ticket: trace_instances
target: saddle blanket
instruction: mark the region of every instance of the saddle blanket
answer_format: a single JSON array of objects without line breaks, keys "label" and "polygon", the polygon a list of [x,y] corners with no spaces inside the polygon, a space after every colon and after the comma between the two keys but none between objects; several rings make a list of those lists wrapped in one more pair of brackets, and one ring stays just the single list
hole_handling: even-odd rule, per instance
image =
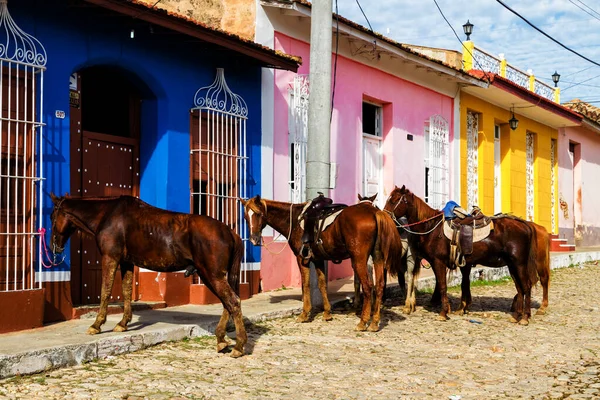
[{"label": "saddle blanket", "polygon": [[[337,217],[344,209],[340,210],[327,216],[324,221],[322,231],[325,231],[327,227],[331,225]],[[299,217],[298,218],[300,222],[300,226],[304,231],[304,221],[303,217],[306,211],[309,207],[310,206],[310,202],[309,201],[303,209]],[[319,224],[321,223],[319,219]]]},{"label": "saddle blanket", "polygon": [[[477,242],[482,240],[488,237],[491,231],[495,227],[492,220],[489,224],[481,228],[473,229],[473,242]],[[443,227],[444,235],[450,240],[452,240],[453,235],[452,220],[444,222]]]}]

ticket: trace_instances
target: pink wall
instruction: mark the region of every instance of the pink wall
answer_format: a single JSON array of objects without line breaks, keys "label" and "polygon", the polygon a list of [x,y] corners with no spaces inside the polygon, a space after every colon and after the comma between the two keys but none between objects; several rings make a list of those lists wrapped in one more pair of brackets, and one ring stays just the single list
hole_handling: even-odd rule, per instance
[{"label": "pink wall", "polygon": [[[600,172],[600,135],[583,127],[560,128],[558,139],[558,161],[559,173],[558,177],[559,195],[566,203],[568,212],[567,219],[559,205],[559,235],[570,240],[579,246],[600,246],[600,209],[599,205],[600,193],[600,187],[597,183]],[[580,158],[579,164],[574,166],[569,155],[569,142],[576,143],[576,151],[575,158]]]},{"label": "pink wall", "polygon": [[[331,131],[331,161],[339,164],[336,186],[330,193],[335,202],[355,204],[357,193],[362,192],[362,102],[366,99],[383,105],[383,128],[384,192],[378,195],[385,198],[394,186],[405,184],[419,195],[424,195],[424,147],[423,134],[425,123],[432,115],[440,114],[449,122],[452,142],[453,122],[453,99],[376,69],[340,56],[338,60],[334,108]],[[289,190],[288,93],[294,74],[286,71],[275,71],[274,169],[275,173],[274,196],[276,200],[289,201]],[[277,257],[263,250],[262,254],[261,269],[264,290],[287,286],[296,286],[300,283],[296,263],[288,249]],[[275,39],[275,49],[302,57],[303,62],[298,74],[309,74],[310,49],[308,44],[276,32]],[[339,265],[330,264],[329,279],[352,276],[351,264],[347,261]],[[413,141],[407,140],[407,134],[413,134]],[[277,171],[286,171],[282,177]],[[286,265],[286,259],[295,262]]]}]

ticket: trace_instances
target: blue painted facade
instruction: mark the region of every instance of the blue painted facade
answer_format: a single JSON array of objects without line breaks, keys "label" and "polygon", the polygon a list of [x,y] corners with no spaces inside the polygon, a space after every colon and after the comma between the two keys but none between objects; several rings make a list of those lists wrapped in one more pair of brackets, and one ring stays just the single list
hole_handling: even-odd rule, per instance
[{"label": "blue painted facade", "polygon": [[[67,6],[67,1],[51,0],[9,0],[8,7],[13,18],[21,29],[37,38],[45,47],[48,59],[44,76],[44,164],[44,226],[48,227],[52,204],[49,196],[50,192],[63,194],[70,191],[70,151],[69,76],[85,67],[101,65],[118,67],[131,74],[137,86],[147,96],[142,105],[140,152],[140,199],[158,207],[183,212],[190,212],[190,113],[196,89],[212,84],[218,67],[224,68],[226,80],[232,91],[243,97],[248,106],[247,136],[248,144],[248,194],[252,195],[260,192],[260,162],[261,122],[260,97],[261,67],[243,62],[236,54],[229,51],[198,51],[183,40],[170,40],[163,35],[158,39],[147,29],[136,28],[135,39],[130,38],[130,17],[124,17],[117,26],[113,20],[96,15],[90,10]],[[250,246],[251,255],[249,261],[258,260],[260,252]],[[54,118],[56,109],[67,112],[64,119]],[[111,104],[106,104],[106,117],[110,118]]]}]

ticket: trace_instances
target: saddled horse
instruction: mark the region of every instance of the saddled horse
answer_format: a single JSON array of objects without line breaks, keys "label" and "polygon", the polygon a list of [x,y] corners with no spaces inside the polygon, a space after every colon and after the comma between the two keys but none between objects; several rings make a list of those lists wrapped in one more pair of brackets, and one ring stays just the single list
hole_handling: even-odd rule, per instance
[{"label": "saddled horse", "polygon": [[[402,257],[400,261],[400,271],[398,271],[398,282],[402,293],[405,293],[405,305],[402,310],[406,314],[410,314],[416,310],[416,295],[417,287],[416,283],[420,272],[420,261],[409,242],[409,238],[402,228],[398,227],[401,238],[403,249]],[[375,207],[376,194],[369,197],[358,194],[358,198],[359,202],[371,202]],[[360,289],[359,282],[355,273],[355,299],[360,299]],[[387,274],[384,274],[384,287],[386,286],[387,280]]]},{"label": "saddled horse", "polygon": [[[478,264],[494,267],[508,266],[518,292],[513,302],[514,320],[526,326],[531,315],[531,289],[538,279],[538,245],[537,230],[525,221],[515,217],[505,216],[493,220],[494,228],[486,239],[473,243],[473,252],[465,257],[465,266],[460,270],[467,279],[463,279],[460,312],[464,312],[465,307],[470,303],[470,282],[468,278],[471,268]],[[427,205],[424,201],[403,186],[393,190],[386,202],[385,210],[397,218],[406,216],[411,225],[411,231],[418,236],[416,242],[417,252],[431,263],[436,278],[442,305],[439,319],[447,321],[450,308],[447,295],[446,271],[450,258],[450,241],[442,234],[443,214]]]},{"label": "saddled horse", "polygon": [[[345,207],[329,227],[320,234],[321,245],[313,248],[311,257],[307,258],[301,254],[303,229],[300,224],[300,217],[308,203],[296,204],[263,199],[259,195],[247,200],[241,200],[245,208],[245,216],[250,227],[250,241],[255,245],[261,245],[262,231],[267,224],[286,237],[292,251],[296,257],[301,274],[302,286],[303,310],[297,319],[298,322],[308,322],[311,309],[309,271],[309,263],[313,262],[317,271],[319,289],[323,298],[324,308],[323,320],[331,320],[331,306],[328,299],[324,271],[324,260],[339,261],[350,258],[354,270],[357,274],[362,286],[364,298],[360,321],[355,329],[360,330],[378,331],[380,321],[380,310],[383,291],[383,275],[386,267],[393,271],[397,271],[397,264],[393,261],[398,259],[402,251],[401,241],[393,221],[388,215],[367,202]],[[372,256],[375,276],[375,301],[372,302],[373,283],[368,273],[367,260]]]},{"label": "saddled horse", "polygon": [[231,353],[232,357],[242,357],[247,339],[241,309],[239,294],[239,277],[243,252],[243,246],[240,237],[222,222],[206,216],[172,212],[154,207],[132,196],[90,198],[58,197],[51,193],[54,209],[51,215],[52,225],[51,247],[59,253],[63,251],[67,241],[75,231],[79,230],[95,237],[97,246],[102,256],[102,284],[100,309],[95,321],[88,330],[87,334],[98,334],[106,321],[107,307],[117,268],[121,269],[124,310],[122,319],[112,331],[124,332],[132,318],[131,300],[133,287],[132,281],[134,265],[159,272],[174,272],[193,267],[204,283],[222,302],[224,310],[215,331],[218,351],[224,351],[229,344],[226,338],[226,325],[231,315],[236,327],[236,344]]}]

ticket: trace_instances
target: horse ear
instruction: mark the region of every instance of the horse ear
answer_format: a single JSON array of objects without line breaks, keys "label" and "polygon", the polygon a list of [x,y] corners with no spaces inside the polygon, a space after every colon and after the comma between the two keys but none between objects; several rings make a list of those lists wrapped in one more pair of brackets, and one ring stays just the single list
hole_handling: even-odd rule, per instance
[{"label": "horse ear", "polygon": [[260,195],[256,195],[256,198],[259,202],[261,199]]},{"label": "horse ear", "polygon": [[406,188],[404,184],[401,189],[400,187],[401,192],[402,191],[406,191]]},{"label": "horse ear", "polygon": [[360,202],[362,200],[362,196],[359,194],[357,194],[357,197]]},{"label": "horse ear", "polygon": [[58,199],[54,194],[55,193],[51,192],[50,195],[52,201],[55,205],[57,203]]},{"label": "horse ear", "polygon": [[242,198],[238,198],[238,199],[242,204],[245,208],[245,205],[246,207],[247,201]]}]

